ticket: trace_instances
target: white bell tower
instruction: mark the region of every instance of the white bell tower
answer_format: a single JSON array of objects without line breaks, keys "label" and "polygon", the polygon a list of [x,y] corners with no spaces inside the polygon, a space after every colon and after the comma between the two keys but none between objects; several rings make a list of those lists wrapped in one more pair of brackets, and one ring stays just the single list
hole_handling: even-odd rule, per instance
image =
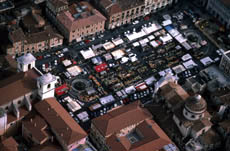
[{"label": "white bell tower", "polygon": [[39,97],[40,95],[41,100],[45,100],[43,99],[54,97],[55,91],[55,84],[57,83],[57,79],[56,76],[53,75],[49,73],[43,75],[37,79],[38,93]]},{"label": "white bell tower", "polygon": [[35,63],[36,59],[31,53],[28,53],[24,55],[17,58],[18,66],[17,64],[18,70],[18,72],[25,72],[35,67]]}]

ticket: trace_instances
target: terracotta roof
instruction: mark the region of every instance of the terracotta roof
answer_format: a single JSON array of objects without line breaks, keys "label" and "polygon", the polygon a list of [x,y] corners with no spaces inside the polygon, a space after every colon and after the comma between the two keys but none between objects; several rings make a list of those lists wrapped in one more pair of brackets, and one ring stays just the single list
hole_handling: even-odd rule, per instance
[{"label": "terracotta roof", "polygon": [[114,14],[121,13],[123,11],[129,10],[129,9],[140,6],[140,5],[144,5],[144,1],[142,0],[117,0],[114,2],[111,1],[113,0],[99,0],[100,5],[105,9],[107,14],[110,16],[112,16]]},{"label": "terracotta roof", "polygon": [[173,82],[170,82],[168,83],[162,87],[160,89],[160,95],[164,97],[168,102],[169,103],[173,106],[177,105],[178,103],[183,102],[189,97],[189,94],[179,85]]},{"label": "terracotta roof", "polygon": [[129,126],[140,122],[146,119],[148,119],[152,117],[152,115],[145,109],[140,108],[138,102],[134,102],[134,103],[124,106],[107,113],[107,114],[104,115],[96,118],[92,120],[92,122],[95,126],[101,133],[104,137],[105,136],[116,133],[117,132],[124,128]]},{"label": "terracotta roof", "polygon": [[85,131],[78,125],[68,113],[57,101],[55,98],[48,98],[50,99],[46,99],[40,102],[35,105],[36,110],[38,111],[50,126],[52,130],[54,130],[63,140],[67,145],[69,145],[86,137],[87,135]]},{"label": "terracotta roof", "polygon": [[126,136],[119,138],[119,142],[118,139],[115,135],[113,135],[106,140],[107,144],[110,148],[111,151],[138,151],[136,150],[145,151],[153,151],[162,149],[165,145],[172,144],[172,142],[169,138],[159,126],[152,120],[146,119],[148,120],[146,120],[138,125],[137,126],[135,129],[141,136],[140,140],[132,144],[128,139]]},{"label": "terracotta roof", "polygon": [[48,135],[45,130],[47,127],[48,126],[44,120],[45,119],[42,119],[39,115],[35,115],[35,116],[23,121],[22,123],[23,125],[27,130],[31,134],[33,135],[31,136],[39,142],[39,144],[43,144],[44,143],[43,141],[47,140],[49,136]]},{"label": "terracotta roof", "polygon": [[28,33],[30,34],[26,35],[26,39],[27,43],[31,44],[45,41],[55,38],[64,39],[62,38],[64,37],[59,34],[53,31],[51,26],[49,25],[45,27],[44,26],[44,30],[40,32],[34,33]]},{"label": "terracotta roof", "polygon": [[19,119],[17,119],[17,117],[11,112],[7,114],[7,124],[8,124],[14,121],[17,121],[25,117],[29,112],[25,107],[25,106],[21,107],[19,109]]},{"label": "terracotta roof", "polygon": [[76,12],[76,4],[71,5],[69,11],[62,12],[59,16],[57,16],[58,21],[65,26],[65,27],[69,32],[77,29],[80,28],[90,25],[97,24],[97,23],[105,21],[106,19],[101,13],[92,7],[89,3],[85,2],[78,3],[81,5],[87,6],[87,8],[85,12],[82,12],[78,19],[76,19],[72,16],[77,13],[79,12]]},{"label": "terracotta roof", "polygon": [[13,137],[10,137],[4,140],[0,143],[0,151],[18,151],[17,146],[18,148],[18,143],[15,141]]},{"label": "terracotta roof", "polygon": [[12,41],[14,43],[24,40],[25,40],[25,36],[24,33],[21,28],[17,28],[19,29],[16,29],[12,31],[9,32],[9,37]]},{"label": "terracotta roof", "polygon": [[214,125],[207,119],[202,119],[200,120],[195,121],[193,126],[192,129],[196,131],[197,132],[198,132],[204,128],[205,127]]},{"label": "terracotta roof", "polygon": [[63,149],[57,144],[52,143],[50,142],[46,142],[45,144],[33,146],[31,149],[30,147],[30,151],[63,151]]},{"label": "terracotta roof", "polygon": [[0,81],[0,106],[6,104],[15,99],[24,95],[26,95],[25,94],[37,89],[36,83],[36,79],[39,75],[37,74],[35,70],[32,69],[24,73],[22,72],[16,74],[2,81]]}]

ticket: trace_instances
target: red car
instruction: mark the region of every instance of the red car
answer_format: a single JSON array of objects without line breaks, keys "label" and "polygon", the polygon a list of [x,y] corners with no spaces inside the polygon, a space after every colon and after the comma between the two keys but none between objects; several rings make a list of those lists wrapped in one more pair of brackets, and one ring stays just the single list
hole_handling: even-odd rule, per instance
[{"label": "red car", "polygon": [[83,41],[87,44],[91,41],[89,40],[88,40]]},{"label": "red car", "polygon": [[38,61],[39,60],[43,59],[43,56],[37,56]]},{"label": "red car", "polygon": [[150,19],[149,16],[145,16],[147,17],[144,17],[145,22],[146,21]]}]

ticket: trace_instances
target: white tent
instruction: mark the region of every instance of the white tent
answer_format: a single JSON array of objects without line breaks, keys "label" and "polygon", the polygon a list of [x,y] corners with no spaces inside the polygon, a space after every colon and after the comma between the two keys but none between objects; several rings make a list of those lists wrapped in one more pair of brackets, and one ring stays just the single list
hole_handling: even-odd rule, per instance
[{"label": "white tent", "polygon": [[183,65],[186,69],[190,69],[198,65],[192,60],[190,60],[185,62],[184,61]]},{"label": "white tent", "polygon": [[161,40],[164,44],[172,40],[173,38],[168,34],[165,35],[160,37]]},{"label": "white tent", "polygon": [[117,49],[119,50],[116,50],[111,53],[115,60],[117,60],[121,58],[125,55],[125,52],[121,49]]},{"label": "white tent", "polygon": [[124,42],[121,38],[117,38],[113,40],[112,39],[113,44],[117,46],[124,43]]},{"label": "white tent", "polygon": [[163,26],[167,26],[173,23],[172,22],[172,21],[168,19],[169,20],[164,20],[162,23]]},{"label": "white tent", "polygon": [[128,41],[132,41],[142,37],[146,35],[146,33],[142,30],[139,32],[134,32],[130,34],[127,34],[126,37],[130,40]]},{"label": "white tent", "polygon": [[203,58],[199,61],[205,66],[206,66],[214,62],[213,61],[210,57],[206,57],[204,58]]},{"label": "white tent", "polygon": [[87,50],[83,51],[85,50],[80,51],[80,52],[84,59],[88,59],[94,57],[95,55],[94,51],[90,48],[88,49],[90,50]]},{"label": "white tent", "polygon": [[78,66],[73,66],[66,69],[68,71],[71,76],[75,76],[79,75],[82,71],[82,69]]},{"label": "white tent", "polygon": [[108,42],[104,44],[103,45],[104,49],[107,50],[114,48],[115,46],[112,42]]}]

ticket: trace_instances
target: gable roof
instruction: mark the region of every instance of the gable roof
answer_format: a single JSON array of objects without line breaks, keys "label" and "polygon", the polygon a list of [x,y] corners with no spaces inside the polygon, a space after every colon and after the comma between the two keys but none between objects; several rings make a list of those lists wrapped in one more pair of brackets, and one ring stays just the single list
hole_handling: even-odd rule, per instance
[{"label": "gable roof", "polygon": [[96,118],[92,120],[92,122],[96,128],[100,131],[103,136],[106,136],[117,132],[124,128],[129,126],[140,122],[146,119],[148,119],[152,117],[152,115],[145,109],[140,108],[138,102],[134,102],[134,103],[121,107],[106,114],[102,116]]},{"label": "gable roof", "polygon": [[177,103],[184,102],[188,97],[189,99],[189,94],[179,85],[173,82],[170,82],[160,88],[160,92],[161,96],[165,96],[164,97],[167,101],[169,103],[173,106],[179,104]]},{"label": "gable roof", "polygon": [[13,137],[10,137],[4,140],[0,143],[0,151],[18,151],[17,146],[18,148],[18,143],[15,141]]},{"label": "gable roof", "polygon": [[106,141],[107,145],[109,146],[111,151],[152,151],[161,150],[165,145],[172,144],[172,142],[169,138],[159,126],[152,120],[148,119],[136,126],[135,131],[138,131],[142,136],[142,138],[138,141],[132,144],[130,142],[126,136],[120,137],[119,137],[119,141],[117,141],[118,139],[115,135],[110,136]]},{"label": "gable roof", "polygon": [[63,24],[65,28],[69,31],[75,30],[86,26],[96,24],[105,21],[106,19],[101,13],[92,7],[89,3],[85,2],[80,2],[79,4],[83,6],[87,6],[87,7],[86,11],[81,13],[80,17],[76,19],[73,16],[73,15],[79,13],[77,12],[76,11],[76,4],[74,4],[69,7],[71,9],[68,11],[62,12],[61,14],[57,16],[57,20],[62,24]]},{"label": "gable roof", "polygon": [[2,81],[0,81],[0,106],[8,103],[13,100],[22,96],[37,89],[36,83],[36,79],[39,75],[37,74],[35,70],[32,69],[26,72],[21,72],[14,75]]},{"label": "gable roof", "polygon": [[86,137],[87,135],[85,131],[78,125],[63,107],[59,104],[55,98],[48,98],[50,99],[46,99],[40,102],[35,105],[35,109],[37,110],[50,126],[52,130],[53,130],[61,137],[64,142],[68,145],[72,144]]}]

